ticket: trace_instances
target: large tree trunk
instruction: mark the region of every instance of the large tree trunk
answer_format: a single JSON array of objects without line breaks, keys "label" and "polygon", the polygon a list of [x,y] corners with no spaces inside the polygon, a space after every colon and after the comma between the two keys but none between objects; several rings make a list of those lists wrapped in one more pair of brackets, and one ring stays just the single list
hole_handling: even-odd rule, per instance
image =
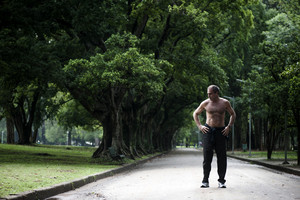
[{"label": "large tree trunk", "polygon": [[143,116],[142,113],[143,102],[142,104],[136,104],[132,95],[130,92],[126,100],[128,100],[124,106],[123,113],[123,133],[125,138],[126,144],[129,148],[132,160],[135,157],[140,157],[143,155],[147,154],[144,148],[141,132]]},{"label": "large tree trunk", "polygon": [[277,126],[272,126],[270,129],[270,131],[268,131],[267,136],[267,158],[271,160],[272,152],[274,149],[275,145],[278,140],[281,130],[279,131],[277,131],[275,127]]},{"label": "large tree trunk", "polygon": [[256,146],[255,144],[255,149],[257,149],[261,150],[261,120],[260,118],[256,119],[256,118],[252,121],[254,121],[254,139]]},{"label": "large tree trunk", "polygon": [[[137,115],[135,119],[136,123],[135,122],[136,134],[136,146],[137,152],[139,152],[139,154],[145,155],[152,152],[148,152],[146,148],[146,145],[152,145],[151,140],[150,142],[146,136],[148,133],[143,129],[148,122],[149,124],[149,121],[144,123],[143,120],[144,120],[144,116],[143,109],[140,109],[140,111]],[[150,130],[151,132],[151,129]]]},{"label": "large tree trunk", "polygon": [[99,157],[103,155],[108,155],[108,149],[109,147],[113,147],[119,155],[124,155],[129,156],[130,152],[128,148],[123,140],[123,136],[121,128],[121,121],[120,114],[118,111],[114,110],[106,117],[102,124],[103,124],[103,136],[102,141],[98,149],[94,152],[93,156],[94,158]]},{"label": "large tree trunk", "polygon": [[19,139],[18,143],[21,144],[30,144],[30,138],[32,134],[32,123],[26,122],[26,118],[22,114],[21,112],[15,112],[13,115],[13,119],[16,129],[18,133]]},{"label": "large tree trunk", "polygon": [[130,156],[130,152],[123,139],[122,124],[122,119],[121,114],[122,110],[121,103],[126,91],[123,89],[115,88],[111,88],[110,93],[107,100],[109,101],[109,105],[107,107],[109,110],[108,114],[107,114],[102,122],[104,134],[103,132],[103,139],[101,144],[98,149],[94,152],[93,157],[98,157],[104,154],[107,154],[108,150],[109,147],[113,147],[117,153],[117,154],[122,155]]},{"label": "large tree trunk", "polygon": [[13,118],[16,129],[18,133],[19,138],[18,143],[21,144],[30,144],[30,137],[32,133],[31,126],[30,124],[26,123],[26,117],[25,119],[23,114],[19,112],[16,112],[13,114]]},{"label": "large tree trunk", "polygon": [[14,144],[14,123],[12,118],[8,117],[6,119],[7,138],[7,144]]},{"label": "large tree trunk", "polygon": [[[39,97],[40,92],[37,89],[34,93],[33,98],[31,102],[27,100],[24,96],[19,98],[17,103],[17,107],[12,106],[10,110],[15,126],[19,136],[19,140],[18,143],[21,144],[31,144],[30,139],[32,135],[32,127],[34,120],[36,109],[37,104]],[[26,110],[25,108],[27,104],[28,108]]]},{"label": "large tree trunk", "polygon": [[142,129],[143,138],[146,138],[147,144],[145,144],[146,148],[146,151],[149,153],[153,153],[155,152],[153,142],[153,132],[152,119],[148,119],[148,120],[144,122]]},{"label": "large tree trunk", "polygon": [[133,108],[126,110],[126,113],[123,112],[123,120],[122,128],[125,145],[129,147],[129,149],[131,158],[133,159],[140,156],[136,149],[137,145],[137,133],[136,126],[134,123],[134,119]]},{"label": "large tree trunk", "polygon": [[160,151],[164,150],[162,148],[162,137],[161,137],[162,135],[160,127],[160,125],[155,125],[153,132],[153,137],[152,141],[153,141],[154,148],[156,151]]},{"label": "large tree trunk", "polygon": [[38,128],[35,128],[33,134],[30,138],[30,142],[32,143],[36,143],[36,141],[38,133]]},{"label": "large tree trunk", "polygon": [[113,111],[110,116],[111,118],[110,122],[111,128],[112,141],[111,146],[112,147],[115,149],[118,154],[127,155],[125,156],[130,156],[130,152],[123,139],[122,123],[121,112],[121,108],[115,107],[114,107]]},{"label": "large tree trunk", "polygon": [[18,121],[15,121],[16,128],[19,136],[19,140],[18,143],[21,144],[30,144],[30,136],[32,133],[32,131],[30,127],[28,129],[28,126],[23,126],[23,124]]},{"label": "large tree trunk", "polygon": [[100,157],[107,154],[108,147],[110,147],[111,146],[112,136],[110,133],[110,129],[109,124],[110,122],[109,117],[105,117],[101,123],[103,126],[103,136],[100,144],[96,151],[94,152],[92,157],[95,158]]},{"label": "large tree trunk", "polygon": [[273,131],[273,127],[269,127],[271,128],[268,131],[267,129],[266,138],[267,154],[267,159],[271,159],[273,149],[274,137]]}]

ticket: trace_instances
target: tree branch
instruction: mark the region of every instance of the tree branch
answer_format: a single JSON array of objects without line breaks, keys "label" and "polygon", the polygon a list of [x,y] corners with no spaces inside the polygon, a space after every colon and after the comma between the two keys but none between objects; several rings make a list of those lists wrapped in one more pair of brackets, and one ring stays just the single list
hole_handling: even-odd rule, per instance
[{"label": "tree branch", "polygon": [[159,57],[159,48],[162,46],[164,42],[167,38],[169,33],[170,23],[171,15],[169,14],[167,18],[165,26],[160,39],[158,43],[158,46],[156,51],[155,52],[155,58],[158,59]]},{"label": "tree branch", "polygon": [[133,31],[134,35],[135,35],[140,38],[141,38],[142,35],[144,31],[149,18],[149,16],[148,15],[144,15],[139,24],[140,25],[136,25],[138,24],[136,19],[136,21],[135,25],[133,29]]}]

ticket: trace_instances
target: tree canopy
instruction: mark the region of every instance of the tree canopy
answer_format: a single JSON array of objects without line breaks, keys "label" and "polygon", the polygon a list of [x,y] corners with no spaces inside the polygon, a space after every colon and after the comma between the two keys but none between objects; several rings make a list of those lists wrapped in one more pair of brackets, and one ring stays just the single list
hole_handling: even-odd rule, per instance
[{"label": "tree canopy", "polygon": [[[250,0],[244,1],[191,0],[141,1],[136,0],[80,1],[75,0],[61,1],[25,1],[1,1],[0,6],[1,19],[0,24],[0,98],[1,116],[11,121],[19,135],[19,143],[27,144],[35,141],[37,131],[43,121],[56,116],[65,127],[82,126],[89,121],[103,127],[103,137],[99,147],[93,156],[97,157],[107,154],[108,147],[114,147],[118,153],[134,157],[155,151],[171,149],[175,134],[181,128],[190,124],[192,110],[206,97],[206,87],[211,84],[219,85],[223,94],[237,97],[239,107],[236,111],[241,114],[241,121],[236,123],[237,128],[241,133],[236,142],[240,144],[246,137],[244,133],[248,127],[244,124],[247,109],[254,111],[257,130],[262,130],[258,124],[264,120],[266,137],[277,138],[282,126],[278,127],[277,123],[283,119],[276,114],[288,111],[291,125],[297,124],[299,141],[299,102],[299,2],[295,0],[287,2],[279,0],[271,1]],[[70,96],[70,105],[64,106],[66,99],[60,95]],[[247,80],[245,84],[240,84],[236,79]],[[267,145],[270,152],[275,143]],[[247,106],[251,97],[251,108]]]}]

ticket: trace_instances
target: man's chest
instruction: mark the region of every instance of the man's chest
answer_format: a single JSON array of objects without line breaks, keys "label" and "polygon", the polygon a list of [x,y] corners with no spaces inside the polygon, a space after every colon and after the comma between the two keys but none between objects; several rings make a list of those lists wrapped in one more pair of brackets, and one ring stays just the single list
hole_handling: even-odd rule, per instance
[{"label": "man's chest", "polygon": [[226,106],[225,108],[224,104],[216,103],[208,103],[205,108],[206,112],[213,114],[213,113],[217,113],[221,114],[225,112]]}]

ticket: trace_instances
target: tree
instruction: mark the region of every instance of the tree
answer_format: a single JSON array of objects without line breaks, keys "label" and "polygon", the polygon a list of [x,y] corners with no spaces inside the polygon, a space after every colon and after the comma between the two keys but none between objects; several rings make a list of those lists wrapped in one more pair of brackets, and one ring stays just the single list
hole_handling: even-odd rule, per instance
[{"label": "tree", "polygon": [[291,105],[288,94],[290,82],[285,77],[280,74],[286,70],[290,64],[291,65],[297,62],[296,50],[299,45],[299,33],[298,35],[299,30],[296,25],[287,14],[270,9],[269,12],[271,14],[269,19],[266,23],[266,30],[261,33],[265,38],[260,45],[260,49],[255,56],[256,62],[253,68],[254,69],[249,75],[252,85],[250,89],[252,89],[251,95],[253,100],[252,101],[255,105],[257,116],[265,120],[267,145],[268,153],[268,158],[270,159],[275,145],[281,133],[284,129],[283,123],[279,123],[284,121],[283,116],[277,113],[284,113],[289,111]]},{"label": "tree", "polygon": [[158,95],[162,92],[164,74],[163,69],[171,66],[166,61],[156,61],[152,55],[142,55],[136,44],[138,39],[130,34],[119,35],[113,35],[107,42],[107,51],[103,54],[97,54],[88,60],[78,59],[80,60],[71,60],[64,70],[67,75],[67,79],[64,83],[70,92],[103,126],[104,132],[102,142],[97,152],[93,153],[95,158],[101,153],[105,154],[108,147],[113,146],[119,154],[130,155],[129,149],[124,142],[121,124],[122,103],[128,91],[133,89],[154,95]]},{"label": "tree", "polygon": [[[288,80],[289,86],[288,92],[289,96],[288,103],[288,108],[292,110],[292,111],[297,128],[298,132],[298,148],[299,150],[300,144],[300,111],[299,104],[300,106],[299,98],[299,94],[300,90],[299,85],[299,62],[300,58],[299,54],[300,36],[299,32],[300,28],[299,20],[300,18],[299,11],[300,5],[299,1],[294,0],[289,2],[281,2],[283,6],[283,10],[287,13],[288,18],[292,23],[290,28],[291,39],[288,44],[284,45],[289,54],[286,59],[287,60],[286,64],[287,66],[282,74],[284,78]],[[300,154],[298,150],[298,165],[300,165]]]},{"label": "tree", "polygon": [[[0,51],[1,61],[0,66],[1,72],[0,81],[0,88],[1,96],[0,105],[4,108],[7,119],[12,119],[17,131],[19,135],[19,144],[28,144],[35,141],[37,131],[43,119],[48,101],[55,93],[49,83],[53,82],[58,76],[57,70],[60,66],[60,60],[63,56],[62,51],[70,46],[65,43],[66,48],[62,49],[56,48],[59,44],[51,40],[51,36],[55,34],[58,29],[57,23],[53,21],[54,10],[49,1],[44,4],[40,2],[24,1],[20,2],[2,1],[0,11],[2,18],[0,24]],[[31,132],[33,128],[35,135]]]},{"label": "tree", "polygon": [[[101,121],[104,127],[104,139],[102,145],[93,156],[97,156],[111,144],[118,143],[112,141],[111,134],[106,135],[110,129],[131,130],[139,131],[127,131],[126,135],[120,135],[119,140],[126,140],[115,145],[119,153],[135,155],[135,144],[138,144],[140,151],[144,151],[144,144],[149,143],[148,151],[166,149],[170,148],[171,140],[175,132],[182,124],[182,118],[189,116],[185,109],[191,109],[194,102],[204,98],[204,92],[209,82],[214,82],[226,88],[226,72],[222,69],[225,58],[221,56],[219,52],[214,50],[212,44],[222,44],[228,33],[228,27],[234,36],[243,37],[243,34],[237,34],[242,31],[246,34],[251,28],[251,12],[247,11],[244,2],[240,1],[235,3],[225,1],[219,2],[204,1],[199,4],[195,1],[182,2],[164,1],[151,2],[147,1],[137,2],[131,0],[126,7],[121,3],[117,5],[120,11],[118,15],[124,18],[114,25],[119,28],[109,33],[99,36],[104,30],[98,28],[99,32],[95,32],[94,38],[101,38],[105,41],[112,34],[126,30],[139,38],[139,51],[145,55],[154,54],[156,59],[168,60],[174,67],[170,70],[165,69],[166,76],[164,78],[163,95],[158,95],[154,101],[143,93],[139,92],[133,87],[115,92],[118,101],[107,101],[107,105],[100,107],[94,106],[90,103],[84,105],[81,95],[95,99],[98,95],[86,93],[86,89],[75,92],[77,83],[68,87],[70,93],[90,112]],[[116,41],[112,47],[104,41],[100,47],[99,53],[108,56],[108,49],[118,47],[120,54],[129,50],[130,46],[119,46]],[[119,126],[112,127],[111,121],[117,121],[118,125],[121,121],[127,126],[120,129]],[[111,116],[107,115],[107,108],[116,108],[108,113],[119,113]],[[89,65],[88,61],[82,60],[82,66]],[[99,69],[91,74],[95,74],[103,71]],[[226,27],[226,21],[233,23]],[[139,126],[135,126],[134,122],[140,122]],[[91,86],[95,83],[88,79]],[[92,111],[97,107],[97,113]],[[109,91],[102,91],[103,95]],[[105,96],[107,100],[112,96]],[[134,108],[129,106],[135,104]],[[140,138],[145,139],[143,143]],[[228,5],[230,9],[225,9]],[[96,19],[95,24],[99,23]],[[100,37],[104,35],[108,37]]]},{"label": "tree", "polygon": [[[166,13],[166,19],[164,35],[162,48],[156,54],[172,63],[174,67],[174,71],[170,76],[172,78],[168,85],[167,92],[163,101],[162,113],[159,115],[166,119],[160,121],[165,123],[158,123],[158,131],[164,131],[164,128],[171,128],[171,123],[176,131],[176,125],[183,126],[182,118],[186,118],[190,112],[185,112],[184,109],[195,109],[197,103],[204,99],[207,86],[212,83],[220,85],[222,89],[226,90],[228,86],[228,76],[232,75],[226,69],[230,65],[227,57],[225,53],[234,43],[240,40],[245,39],[248,34],[240,34],[246,33],[251,29],[252,15],[241,2],[229,5],[229,2],[224,1],[220,2],[204,1],[198,4],[192,2],[172,6],[172,11],[168,16]],[[174,130],[166,130],[162,135],[175,134]],[[237,68],[232,68],[233,72]],[[225,7],[230,9],[223,10]]]},{"label": "tree", "polygon": [[[1,90],[5,95],[3,106],[8,112],[8,105],[14,106],[19,99],[12,101],[10,97],[21,97],[14,92],[19,92],[26,101],[19,103],[19,110],[28,111],[26,106],[31,104],[30,110],[35,114],[40,111],[39,115],[32,115],[31,120],[22,122],[19,130],[26,126],[32,128],[32,124],[38,125],[47,111],[52,110],[54,115],[55,109],[50,109],[55,94],[52,82],[58,85],[63,92],[69,92],[95,118],[104,126],[103,142],[94,156],[100,156],[112,144],[120,153],[129,154],[133,157],[144,152],[170,149],[174,134],[184,124],[195,104],[205,97],[206,87],[212,83],[219,84],[225,91],[228,86],[228,76],[231,82],[236,77],[234,73],[241,62],[243,55],[238,53],[239,44],[247,39],[253,24],[253,16],[248,6],[258,1],[197,1],[193,0],[187,1],[117,1],[113,0],[101,1],[94,0],[82,2],[71,0],[69,1],[52,1],[34,2],[30,1],[14,2],[2,2],[1,12],[7,17],[1,22],[1,55],[6,55],[1,67],[8,72],[0,78],[0,82],[12,81],[11,87]],[[30,72],[31,77],[27,78],[25,73],[19,72],[20,63],[24,64]],[[11,74],[18,74],[22,83],[16,84]],[[226,53],[228,47],[236,56],[230,57],[231,53]],[[21,59],[15,64],[14,57]],[[227,67],[233,62],[233,67]],[[29,57],[25,53],[29,52]]]},{"label": "tree", "polygon": [[[298,137],[297,135],[298,141],[298,149],[299,149],[300,139],[300,132],[300,106],[299,108],[300,103],[299,101],[300,95],[299,97],[300,91],[300,79],[299,68],[300,70],[299,62],[298,62],[291,65],[283,72],[283,76],[284,76],[288,79],[289,85],[288,92],[289,96],[288,101],[289,108],[292,110],[295,121],[298,131]],[[299,150],[298,151],[298,165],[300,165],[300,157]]]}]

